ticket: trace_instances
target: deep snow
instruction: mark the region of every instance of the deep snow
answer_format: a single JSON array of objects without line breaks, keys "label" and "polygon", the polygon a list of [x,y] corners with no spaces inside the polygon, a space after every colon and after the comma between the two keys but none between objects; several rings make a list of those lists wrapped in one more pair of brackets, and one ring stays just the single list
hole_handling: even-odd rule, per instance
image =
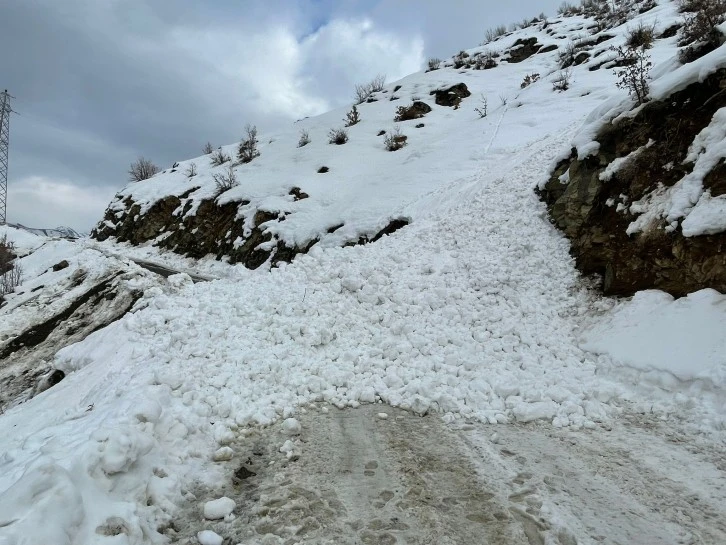
[{"label": "deep snow", "polygon": [[[74,244],[77,259],[110,259],[114,255],[151,258],[182,270],[202,271],[219,279],[194,285],[186,274],[172,275],[164,285],[147,288],[133,313],[59,352],[53,365],[69,374],[62,383],[0,416],[0,545],[165,543],[161,530],[174,520],[182,503],[194,502],[193,487],[212,486],[223,477],[224,467],[211,461],[233,458],[236,438],[299,413],[301,405],[324,401],[339,408],[381,402],[419,414],[438,413],[448,424],[548,422],[555,428],[586,429],[606,426],[620,415],[649,410],[723,443],[725,422],[723,340],[710,329],[726,322],[723,295],[705,292],[674,302],[651,292],[617,304],[590,292],[571,264],[568,242],[549,224],[544,207],[531,191],[555,161],[592,131],[594,108],[600,115],[629,103],[625,91],[616,90],[612,71],[575,67],[571,90],[557,94],[550,83],[558,71],[555,51],[485,71],[443,69],[404,78],[393,102],[393,83],[376,103],[360,105],[362,122],[350,129],[350,141],[341,147],[327,144],[327,129],[342,125],[345,109],[304,121],[277,135],[261,134],[261,157],[237,170],[242,185],[219,197],[223,200],[245,198],[258,206],[289,211],[286,221],[267,226],[283,239],[300,244],[319,236],[322,242],[287,266],[255,272],[205,259],[199,264],[152,249],[81,240]],[[395,108],[418,97],[434,106],[428,91],[463,81],[473,93],[457,110],[437,106],[425,118],[400,124],[409,144],[395,154],[384,151],[379,129],[391,130]],[[121,191],[148,205],[168,194],[180,194],[202,181],[196,200],[213,193],[212,171],[197,157],[198,179],[190,183],[182,174],[187,165]],[[552,35],[531,27],[477,49],[507,50],[519,37],[534,35],[546,46],[583,33],[588,20],[575,17],[551,23]],[[54,242],[22,260],[29,283],[72,244]],[[413,224],[372,245],[340,248],[342,242],[375,231],[397,216],[411,217]],[[653,70],[665,78],[676,48],[676,38],[656,41]],[[674,3],[665,2],[639,18],[665,29],[677,16]],[[700,335],[685,363],[670,346],[684,350],[691,331]],[[291,187],[301,187],[311,198],[296,202],[286,196]],[[297,149],[299,128],[309,129],[314,142]],[[475,113],[482,95],[488,98],[489,114],[483,120]],[[626,26],[608,32],[616,37],[599,48],[622,43]],[[520,89],[525,74],[540,73],[540,81]],[[0,314],[2,331],[12,330],[13,314]],[[285,456],[294,460],[296,440],[292,435]],[[219,542],[213,534],[204,533],[199,542]],[[199,532],[203,530],[204,505],[199,503]],[[326,229],[341,222],[346,226],[329,235]],[[327,175],[315,173],[322,164],[331,167]]]}]

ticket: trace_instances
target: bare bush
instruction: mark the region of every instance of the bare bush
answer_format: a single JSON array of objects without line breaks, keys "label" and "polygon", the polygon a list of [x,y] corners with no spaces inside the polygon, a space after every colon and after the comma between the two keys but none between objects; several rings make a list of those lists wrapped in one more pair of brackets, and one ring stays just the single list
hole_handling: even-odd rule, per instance
[{"label": "bare bush", "polygon": [[648,49],[652,47],[655,37],[655,23],[647,25],[641,21],[636,27],[628,28],[626,35],[626,46],[631,49],[638,48]]},{"label": "bare bush", "polygon": [[482,94],[480,102],[481,106],[474,109],[475,111],[479,116],[479,118],[483,118],[487,117],[488,113],[488,99],[483,95]]},{"label": "bare bush", "polygon": [[355,93],[356,103],[360,104],[366,101],[371,97],[373,93],[383,91],[385,84],[386,75],[377,75],[374,79],[367,83],[363,84],[357,84],[355,87]]},{"label": "bare bush", "polygon": [[696,42],[708,41],[716,25],[723,23],[726,17],[726,0],[681,0],[680,7],[681,11],[684,12],[684,21],[681,44],[684,45]]},{"label": "bare bush", "polygon": [[212,166],[220,166],[229,161],[231,161],[231,157],[223,152],[221,148],[220,148],[214,152],[211,157],[210,160]]},{"label": "bare bush", "polygon": [[304,129],[302,129],[300,133],[300,135],[297,148],[298,147],[303,147],[311,142],[311,139],[308,131]]},{"label": "bare bush", "polygon": [[428,69],[429,71],[433,71],[439,69],[441,63],[441,59],[437,58],[429,58],[427,62]]},{"label": "bare bush", "polygon": [[400,127],[395,126],[393,130],[389,133],[388,133],[384,139],[384,146],[386,150],[391,151],[396,151],[404,147],[407,143],[407,136],[402,133]]},{"label": "bare bush", "polygon": [[260,156],[260,153],[257,148],[258,141],[257,138],[257,128],[253,125],[247,124],[245,127],[245,136],[238,146],[238,158],[239,162],[245,164]]},{"label": "bare bush", "polygon": [[572,73],[572,69],[568,68],[566,69],[560,70],[556,77],[552,81],[553,86],[553,90],[560,91],[565,91],[570,88]]},{"label": "bare bush", "polygon": [[505,35],[507,33],[507,29],[505,25],[500,25],[493,28],[488,29],[485,34],[485,38],[486,42],[490,42],[494,41],[500,37]]},{"label": "bare bush", "polygon": [[156,166],[151,160],[141,157],[131,164],[128,174],[130,182],[139,182],[150,178],[159,172],[160,168]]},{"label": "bare bush", "polygon": [[221,193],[233,188],[238,185],[238,181],[235,174],[233,166],[229,165],[224,173],[217,173],[213,175],[213,179],[216,185],[218,192]]},{"label": "bare bush", "polygon": [[350,111],[347,112],[345,122],[345,127],[350,127],[360,122],[360,116],[356,105],[353,105]]},{"label": "bare bush", "polygon": [[192,162],[193,163],[190,163],[185,172],[185,175],[190,179],[197,175],[197,167],[196,163]]},{"label": "bare bush", "polygon": [[624,66],[614,71],[615,75],[619,78],[616,84],[618,88],[627,89],[630,96],[635,99],[638,105],[642,104],[648,100],[649,88],[650,71],[652,64],[650,57],[646,50],[641,48],[623,48],[621,45],[616,51]]},{"label": "bare bush", "polygon": [[345,144],[348,140],[348,136],[347,131],[343,128],[339,128],[337,129],[331,129],[328,134],[329,139],[329,143],[339,145]]},{"label": "bare bush", "polygon": [[203,149],[203,153],[206,154],[210,154],[214,152],[213,147],[211,143],[209,142],[208,142],[204,145]]}]

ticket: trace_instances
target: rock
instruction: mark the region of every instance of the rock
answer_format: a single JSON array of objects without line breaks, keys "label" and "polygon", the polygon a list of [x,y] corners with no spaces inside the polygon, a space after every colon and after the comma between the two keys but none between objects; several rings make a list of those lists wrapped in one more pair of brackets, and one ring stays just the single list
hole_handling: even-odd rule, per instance
[{"label": "rock", "polygon": [[432,108],[427,104],[421,101],[415,101],[409,106],[401,106],[397,108],[395,118],[394,116],[394,121],[404,121],[418,119],[425,116],[428,113],[432,111]]},{"label": "rock", "polygon": [[[575,150],[570,158],[557,165],[550,179],[538,193],[547,204],[551,219],[571,241],[571,251],[577,267],[585,274],[599,274],[602,279],[602,289],[606,294],[627,296],[644,289],[659,289],[678,297],[707,287],[726,293],[726,232],[689,237],[684,236],[680,227],[666,231],[665,219],[659,219],[642,231],[629,236],[625,230],[638,216],[630,211],[629,205],[650,195],[658,186],[671,187],[693,170],[693,163],[684,161],[695,136],[710,124],[715,112],[726,106],[722,85],[726,85],[726,68],[707,76],[703,82],[695,83],[661,101],[649,102],[634,116],[615,124],[608,123],[596,138],[600,145],[597,154],[580,160]],[[704,177],[704,188],[714,196],[726,194],[726,165],[722,161]],[[599,177],[615,159],[625,157],[637,150],[642,150],[623,165],[605,182]],[[559,179],[567,173],[565,184]],[[666,161],[672,166],[663,168]]]},{"label": "rock", "polygon": [[290,195],[294,197],[294,201],[297,201],[309,198],[309,195],[301,190],[299,187],[295,187],[290,190],[289,195]]},{"label": "rock", "polygon": [[229,447],[222,447],[216,451],[213,455],[213,461],[218,462],[224,461],[228,461],[232,459],[234,455],[233,449]]},{"label": "rock", "polygon": [[300,423],[297,419],[293,418],[286,418],[283,423],[283,430],[286,434],[291,436],[295,435],[299,435],[301,433],[302,427]]},{"label": "rock", "polygon": [[206,502],[203,509],[204,517],[209,520],[215,520],[222,519],[232,513],[236,506],[235,501],[227,497],[223,497],[216,500]]},{"label": "rock", "polygon": [[535,54],[540,50],[542,44],[538,44],[536,36],[531,38],[523,39],[518,39],[513,45],[509,52],[509,58],[505,59],[510,63],[518,63],[523,61]]},{"label": "rock", "polygon": [[325,166],[321,166],[317,171],[317,173],[325,173],[329,172],[329,167]]},{"label": "rock", "polygon": [[466,84],[462,83],[458,83],[448,88],[431,91],[429,95],[435,95],[435,103],[438,105],[452,107],[458,107],[462,99],[471,96],[471,92],[467,88]]},{"label": "rock", "polygon": [[52,271],[57,272],[66,268],[69,267],[69,263],[67,260],[63,260],[58,263],[54,265],[53,264]]}]

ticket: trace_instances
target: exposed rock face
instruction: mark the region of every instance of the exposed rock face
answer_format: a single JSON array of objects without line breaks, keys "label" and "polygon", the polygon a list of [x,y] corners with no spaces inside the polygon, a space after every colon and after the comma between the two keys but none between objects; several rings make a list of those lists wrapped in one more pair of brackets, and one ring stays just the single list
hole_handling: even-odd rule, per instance
[{"label": "exposed rock face", "polygon": [[[602,275],[604,293],[628,296],[639,290],[657,288],[679,296],[707,287],[726,293],[726,233],[685,237],[679,228],[669,233],[664,219],[642,232],[628,236],[626,230],[635,217],[628,205],[651,193],[659,186],[671,187],[693,170],[693,163],[683,163],[695,136],[710,123],[715,112],[726,105],[726,70],[719,70],[701,83],[695,83],[662,101],[649,103],[635,116],[606,127],[597,137],[600,147],[598,154],[579,161],[574,149],[571,158],[559,164],[540,196],[548,205],[552,221],[570,238],[577,267],[585,274],[597,273]],[[704,187],[714,196],[726,193],[726,166],[723,161],[704,178]],[[616,158],[623,158],[638,150],[608,181],[599,177]],[[563,183],[559,178],[570,170]]]},{"label": "exposed rock face", "polygon": [[446,89],[442,89],[431,91],[429,95],[435,95],[435,103],[438,105],[452,107],[458,107],[462,99],[471,96],[471,93],[464,83],[459,83]]},{"label": "exposed rock face", "polygon": [[533,38],[519,39],[513,44],[513,46],[509,52],[509,58],[505,59],[510,63],[518,63],[527,59],[537,53],[542,46],[537,43],[537,37],[531,37]]},{"label": "exposed rock face", "polygon": [[[140,206],[128,197],[123,201],[125,208],[120,214],[112,209],[107,210],[104,220],[93,231],[91,236],[101,241],[114,236],[119,241],[139,244],[154,240],[154,245],[197,259],[213,254],[217,259],[228,258],[230,263],[239,263],[254,270],[269,261],[271,265],[281,262],[291,262],[297,254],[308,252],[319,240],[315,239],[302,246],[287,246],[283,240],[273,240],[273,234],[264,228],[266,223],[285,221],[285,213],[257,210],[248,225],[243,217],[238,217],[239,208],[250,203],[245,201],[220,204],[214,199],[202,200],[194,214],[184,215],[191,207],[191,202],[187,197],[198,188],[193,188],[179,196],[169,196],[158,201],[142,215]],[[363,244],[377,240],[382,236],[398,229],[401,220],[395,219],[381,231],[351,244]],[[295,201],[307,199],[309,195],[296,187],[289,192]],[[259,245],[273,241],[262,249]]]},{"label": "exposed rock face", "polygon": [[396,115],[394,121],[404,121],[418,119],[423,117],[433,109],[427,104],[421,101],[415,101],[409,106],[402,106],[397,109]]}]

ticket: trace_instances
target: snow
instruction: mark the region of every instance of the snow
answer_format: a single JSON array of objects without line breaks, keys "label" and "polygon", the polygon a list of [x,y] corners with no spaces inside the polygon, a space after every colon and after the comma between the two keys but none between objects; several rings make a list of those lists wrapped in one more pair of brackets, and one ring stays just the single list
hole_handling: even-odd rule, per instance
[{"label": "snow", "polygon": [[12,227],[7,225],[0,225],[0,240],[5,239],[14,244],[15,252],[19,255],[25,255],[43,245],[48,239],[45,237],[34,234],[24,230]]},{"label": "snow", "polygon": [[[613,368],[658,374],[661,391],[678,390],[666,406],[718,433],[726,419],[726,408],[709,402],[723,398],[726,376],[723,358],[724,296],[707,290],[677,301],[649,291],[608,310],[608,303],[587,290],[573,266],[567,241],[551,226],[532,188],[575,139],[592,134],[594,119],[617,117],[626,92],[615,89],[612,71],[575,67],[572,89],[554,93],[548,80],[557,70],[557,51],[491,70],[462,72],[447,68],[402,79],[399,101],[391,102],[392,84],[371,104],[360,105],[362,123],[350,128],[350,141],[341,147],[327,144],[327,129],[342,125],[345,109],[302,121],[285,132],[260,135],[260,158],[235,168],[241,185],[218,197],[221,202],[247,200],[242,216],[259,209],[285,211],[287,220],[265,224],[268,230],[289,243],[321,242],[289,265],[253,271],[209,259],[194,261],[152,248],[88,241],[22,242],[32,253],[22,260],[29,278],[0,313],[0,334],[8,335],[38,315],[26,309],[36,286],[60,295],[80,269],[93,276],[117,269],[139,270],[130,258],[159,261],[182,272],[160,285],[139,284],[144,294],[131,313],[57,353],[52,365],[68,374],[61,383],[0,415],[0,543],[163,543],[168,539],[157,531],[174,519],[185,501],[200,510],[190,488],[222,481],[226,462],[234,458],[237,438],[283,419],[283,434],[298,435],[302,408],[322,401],[340,409],[378,402],[419,414],[438,414],[448,423],[471,421],[492,424],[538,421],[573,430],[590,429],[617,416],[633,404],[652,402],[652,390],[618,377]],[[160,198],[200,186],[189,198],[196,202],[214,195],[213,169],[202,156],[122,191],[147,208]],[[384,151],[377,131],[392,128],[394,110],[418,95],[434,109],[421,121],[401,123],[409,145],[394,153]],[[464,81],[473,93],[457,110],[434,105],[428,91]],[[411,218],[412,224],[373,244],[341,248],[345,242],[376,231],[396,217]],[[533,35],[544,45],[562,42],[533,26],[486,46],[501,53],[518,38]],[[234,501],[225,497],[203,505],[204,517],[222,519],[235,509]],[[647,18],[657,17],[667,27],[677,15],[674,3],[661,3]],[[301,441],[283,437],[274,445],[292,461],[299,454]],[[550,28],[572,37],[584,19],[553,21]],[[673,41],[656,42],[655,55],[663,64],[677,52]],[[710,226],[716,201],[690,212]],[[490,114],[482,120],[475,112],[480,94],[490,97]],[[218,534],[206,529],[196,535],[202,545],[222,543]],[[707,151],[693,150],[700,162],[721,144],[704,136]],[[295,146],[300,128],[309,129],[313,142],[301,149]],[[533,71],[542,74],[541,80],[521,90],[521,80]],[[200,173],[190,182],[182,172],[193,160]],[[294,202],[288,192],[298,186],[311,198]],[[376,408],[379,427],[396,422]],[[209,282],[192,283],[191,272],[212,276]],[[48,271],[61,258],[70,261],[67,270]],[[703,385],[697,392],[679,387],[690,381]],[[325,176],[315,172],[322,164],[331,168]],[[610,31],[620,41],[625,27]],[[502,93],[507,105],[492,99]]]},{"label": "snow", "polygon": [[206,530],[198,532],[197,537],[200,545],[222,545],[223,541],[223,538],[214,532],[210,530]]},{"label": "snow", "polygon": [[209,520],[216,520],[225,518],[232,513],[236,506],[235,501],[227,497],[223,497],[216,500],[206,502],[204,506],[204,517]]},{"label": "snow", "polygon": [[637,369],[666,371],[681,381],[705,380],[720,390],[726,388],[726,338],[723,334],[726,329],[726,296],[714,290],[706,289],[676,300],[665,292],[654,290],[640,291],[631,300],[618,304],[594,327],[583,334],[582,348],[595,353],[608,355],[614,360]]}]

